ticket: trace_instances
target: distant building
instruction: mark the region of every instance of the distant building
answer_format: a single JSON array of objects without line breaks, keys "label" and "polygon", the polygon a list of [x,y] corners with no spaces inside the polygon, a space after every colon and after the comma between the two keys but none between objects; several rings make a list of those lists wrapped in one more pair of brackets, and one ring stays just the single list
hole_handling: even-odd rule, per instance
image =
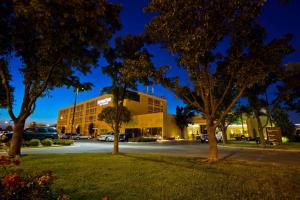
[{"label": "distant building", "polygon": [[[167,112],[167,103],[166,99],[145,93],[139,92],[130,92],[124,102],[124,106],[128,108],[132,115],[132,119],[128,124],[123,124],[120,131],[123,133],[133,134],[135,136],[154,137],[168,139],[180,138],[180,131],[175,122],[175,115],[169,114]],[[93,123],[94,135],[100,135],[112,131],[111,127],[104,122],[97,119],[100,112],[107,106],[113,106],[113,98],[111,94],[105,94],[89,100],[81,102],[76,105],[73,129],[74,134],[77,128],[82,135],[89,135],[89,126]],[[233,139],[242,135],[253,138],[258,136],[258,130],[256,120],[243,115],[243,123],[235,124],[230,125],[227,130],[227,139]],[[58,131],[62,131],[70,134],[73,117],[74,104],[70,106],[62,109],[58,112],[57,127]],[[206,132],[206,120],[200,115],[196,115],[193,120],[193,124],[190,124],[184,131],[184,135],[185,139],[196,139],[199,134]],[[267,119],[265,116],[261,118],[263,124],[267,124]]]},{"label": "distant building", "polygon": [[[124,106],[128,108],[132,115],[132,119],[128,124],[123,124],[120,131],[123,133],[130,133],[139,136],[165,138],[175,138],[179,136],[180,132],[175,122],[175,116],[173,115],[167,114],[167,101],[163,98],[140,92],[130,92],[124,102]],[[113,98],[111,94],[105,94],[89,100],[76,104],[73,132],[79,128],[81,134],[85,135],[89,134],[88,130],[91,123],[93,124],[95,130],[94,135],[102,134],[112,130],[110,126],[104,122],[97,119],[101,110],[107,106],[113,106]],[[58,131],[71,132],[73,116],[74,105],[61,109],[58,114],[57,127]]]}]

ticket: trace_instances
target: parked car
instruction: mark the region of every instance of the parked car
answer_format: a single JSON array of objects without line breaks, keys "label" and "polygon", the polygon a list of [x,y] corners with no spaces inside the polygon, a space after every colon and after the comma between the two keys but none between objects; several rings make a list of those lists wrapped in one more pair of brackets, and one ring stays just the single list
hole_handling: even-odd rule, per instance
[{"label": "parked car", "polygon": [[201,134],[200,135],[200,141],[203,143],[208,143],[208,134],[203,133]]},{"label": "parked car", "polygon": [[60,134],[59,137],[61,139],[72,139],[76,140],[83,139],[90,139],[93,137],[89,135],[83,135],[75,133],[62,133],[64,134]]},{"label": "parked car", "polygon": [[[114,132],[108,132],[108,133],[97,136],[97,140],[102,141],[114,141]],[[126,137],[125,138],[125,134],[121,133],[119,133],[119,141],[125,141]]]},{"label": "parked car", "polygon": [[[200,135],[200,141],[203,143],[207,143],[209,142],[208,138],[208,134],[207,133],[203,133],[201,134]],[[215,134],[216,140],[216,141],[220,143],[221,141],[222,143],[223,139],[222,132],[219,132]]]},{"label": "parked car", "polygon": [[[38,139],[42,140],[47,138],[52,139],[58,139],[58,134],[55,128],[49,127],[36,127],[34,128],[28,128],[24,130],[23,137],[24,140]],[[4,134],[1,136],[1,140],[9,140],[12,138],[13,134],[13,132],[9,132],[9,133]]]}]

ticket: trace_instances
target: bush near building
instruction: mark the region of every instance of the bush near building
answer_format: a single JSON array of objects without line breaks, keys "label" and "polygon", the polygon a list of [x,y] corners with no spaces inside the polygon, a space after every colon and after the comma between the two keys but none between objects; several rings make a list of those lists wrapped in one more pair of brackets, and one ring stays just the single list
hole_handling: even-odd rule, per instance
[{"label": "bush near building", "polygon": [[137,138],[130,138],[129,141],[132,142],[156,142],[157,140],[157,138],[149,138],[143,137],[139,137]]},{"label": "bush near building", "polygon": [[45,139],[41,141],[41,144],[44,146],[52,146],[53,145],[53,141],[50,139]]},{"label": "bush near building", "polygon": [[28,142],[28,146],[36,147],[40,145],[40,140],[38,139],[32,139]]},{"label": "bush near building", "polygon": [[58,140],[54,140],[53,143],[57,145],[69,146],[73,144],[74,144],[74,140],[64,139],[60,139]]}]

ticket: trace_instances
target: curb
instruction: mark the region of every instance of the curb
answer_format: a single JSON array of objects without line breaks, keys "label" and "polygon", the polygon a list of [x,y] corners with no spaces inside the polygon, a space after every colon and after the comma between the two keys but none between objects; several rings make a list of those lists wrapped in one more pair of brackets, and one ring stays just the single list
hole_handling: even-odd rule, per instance
[{"label": "curb", "polygon": [[300,149],[278,149],[266,148],[248,147],[239,147],[231,146],[221,145],[217,145],[218,147],[233,148],[245,149],[250,150],[256,150],[271,151],[286,152],[299,152],[300,154]]}]

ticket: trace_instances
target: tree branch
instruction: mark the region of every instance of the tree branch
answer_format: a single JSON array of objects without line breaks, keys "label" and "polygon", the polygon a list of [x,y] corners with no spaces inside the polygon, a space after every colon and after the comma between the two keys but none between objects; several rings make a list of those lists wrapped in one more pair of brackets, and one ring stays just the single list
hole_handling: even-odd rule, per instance
[{"label": "tree branch", "polygon": [[242,95],[244,91],[246,88],[247,87],[243,87],[238,94],[231,102],[227,107],[222,113],[219,119],[215,124],[218,125],[221,121],[228,113],[239,99]]},{"label": "tree branch", "polygon": [[[34,112],[32,109],[33,106],[35,109],[35,105],[34,105],[37,100],[43,93],[47,88],[48,87],[49,81],[54,70],[57,65],[61,59],[60,57],[51,67],[50,65],[50,69],[45,79],[38,92],[31,98],[25,111],[23,109],[24,113],[21,113],[21,117],[20,115],[19,117],[25,120],[28,116]],[[24,95],[26,95],[25,92]],[[28,93],[27,95],[29,95]]]},{"label": "tree branch", "polygon": [[0,64],[0,76],[2,80],[2,83],[4,87],[6,93],[6,97],[7,103],[8,112],[10,116],[13,121],[17,120],[17,119],[14,113],[13,114],[12,97],[11,92],[12,94],[11,88],[9,84],[9,75],[10,77],[7,66],[4,62],[5,61],[1,61]]},{"label": "tree branch", "polygon": [[212,112],[212,115],[214,115],[216,111],[217,111],[219,106],[221,105],[225,98],[228,92],[232,85],[232,76],[231,78],[225,89],[225,90],[222,96],[218,102],[215,108]]}]

